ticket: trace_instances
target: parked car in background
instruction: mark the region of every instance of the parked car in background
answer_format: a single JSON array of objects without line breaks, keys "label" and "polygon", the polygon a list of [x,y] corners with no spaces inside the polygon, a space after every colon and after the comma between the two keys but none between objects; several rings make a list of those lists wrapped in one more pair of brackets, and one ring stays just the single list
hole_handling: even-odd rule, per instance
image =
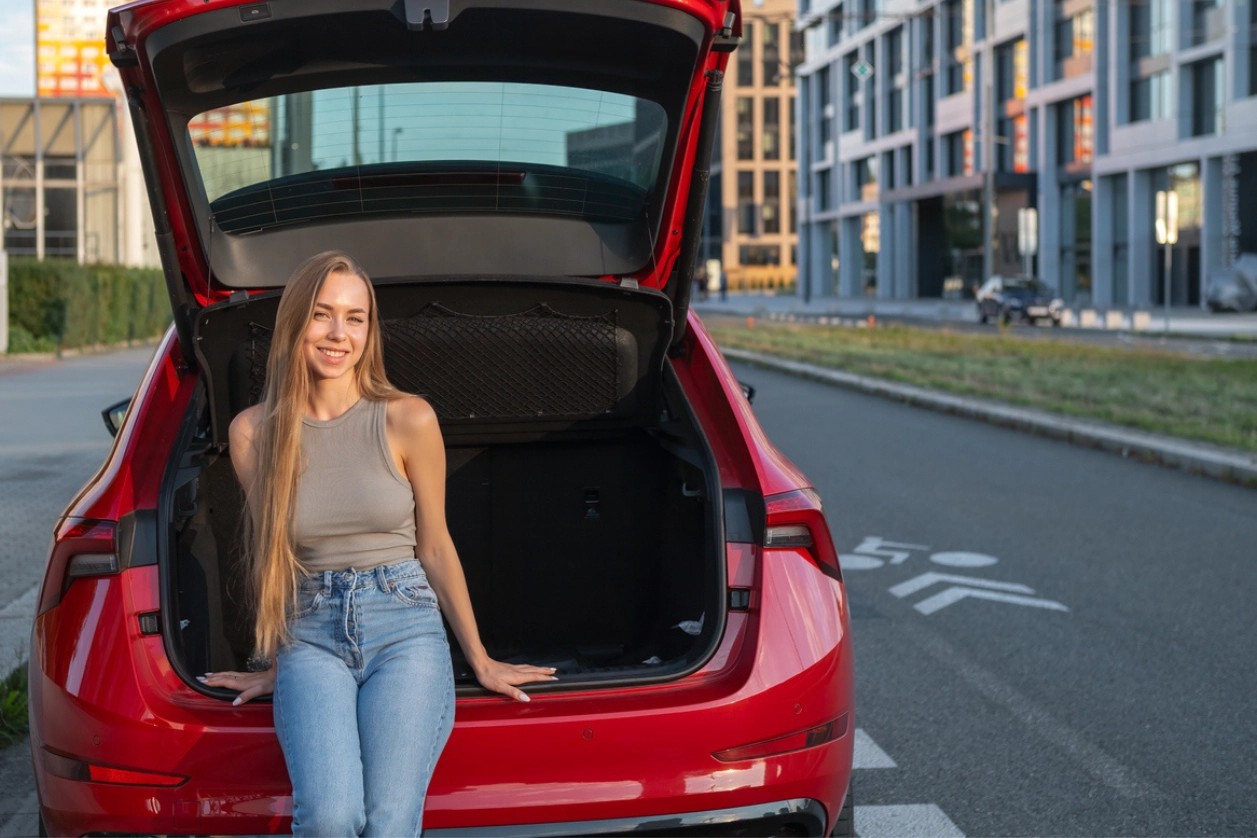
[{"label": "parked car in background", "polygon": [[994,275],[981,286],[976,295],[976,303],[979,321],[984,324],[995,318],[1006,324],[1016,320],[1027,323],[1049,322],[1054,326],[1059,326],[1064,306],[1063,301],[1051,287],[1035,277]]},{"label": "parked car in background", "polygon": [[439,415],[447,448],[447,511],[485,643],[496,658],[557,666],[559,681],[530,687],[530,704],[484,693],[453,646],[458,698],[455,729],[429,786],[425,834],[483,834],[852,835],[853,652],[844,581],[821,501],[808,479],[766,439],[741,388],[689,303],[723,71],[741,32],[738,0],[477,0],[473,3],[400,3],[393,0],[139,0],[109,13],[107,48],[130,98],[175,319],[122,420],[107,464],[59,518],[34,623],[30,659],[30,737],[43,826],[49,835],[120,834],[205,835],[285,833],[291,820],[291,791],[266,700],[232,706],[233,692],[203,686],[195,676],[249,665],[252,633],[239,549],[242,502],[226,431],[234,415],[259,399],[280,288],[299,262],[330,247],[355,255],[375,280],[388,377],[401,388],[426,395]]},{"label": "parked car in background", "polygon": [[1240,255],[1230,267],[1219,270],[1209,277],[1205,294],[1206,303],[1210,310],[1216,312],[1244,312],[1257,310],[1257,254],[1245,253]]}]

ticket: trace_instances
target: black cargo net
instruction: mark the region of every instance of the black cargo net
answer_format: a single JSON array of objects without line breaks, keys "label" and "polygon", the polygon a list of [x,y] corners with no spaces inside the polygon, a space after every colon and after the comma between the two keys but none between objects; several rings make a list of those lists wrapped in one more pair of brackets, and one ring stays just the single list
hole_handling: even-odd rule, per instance
[{"label": "black cargo net", "polygon": [[509,419],[586,417],[609,413],[616,408],[619,392],[618,331],[613,313],[591,316],[566,315],[542,303],[520,313],[488,316],[463,314],[432,302],[414,317],[385,321],[382,330],[386,365],[391,381],[401,389],[427,396],[442,419]]},{"label": "black cargo net", "polygon": [[[432,302],[414,316],[382,322],[384,362],[390,381],[401,390],[426,396],[442,420],[513,420],[593,417],[615,412],[621,394],[621,335],[614,312],[590,316],[563,314],[542,303],[522,312],[502,315],[475,315],[458,312]],[[262,396],[271,336],[270,328],[254,323],[242,352],[248,368],[248,404],[256,403]],[[633,357],[632,347],[622,347]]]}]

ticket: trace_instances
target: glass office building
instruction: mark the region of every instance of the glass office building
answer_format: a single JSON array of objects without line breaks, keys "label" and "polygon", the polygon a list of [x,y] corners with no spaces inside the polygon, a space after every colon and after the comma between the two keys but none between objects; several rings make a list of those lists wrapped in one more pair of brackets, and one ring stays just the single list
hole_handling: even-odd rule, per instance
[{"label": "glass office building", "polygon": [[[987,274],[1033,272],[1055,286],[1070,303],[1107,308],[1160,306],[1168,289],[1173,305],[1199,305],[1208,275],[1257,248],[1257,120],[1257,4],[1235,0],[1141,0],[1137,3],[1077,0],[802,0],[798,12],[805,59],[797,70],[799,121],[799,287],[803,296],[872,296],[895,299],[968,296]],[[1180,229],[1168,282],[1154,231],[1156,191],[1177,191]],[[1029,248],[1018,231],[1026,210],[1034,210],[1037,230]]]}]

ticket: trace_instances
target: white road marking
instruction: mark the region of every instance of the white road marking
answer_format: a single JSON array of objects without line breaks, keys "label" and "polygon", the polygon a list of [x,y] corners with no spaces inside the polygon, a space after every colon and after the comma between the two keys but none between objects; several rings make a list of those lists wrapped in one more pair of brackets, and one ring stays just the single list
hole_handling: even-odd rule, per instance
[{"label": "white road marking", "polygon": [[1069,611],[1068,607],[1056,601],[1033,597],[1010,594],[961,586],[952,586],[915,604],[914,608],[924,615],[928,615],[966,598],[975,598],[1011,604],[1028,606],[1060,611]]},{"label": "white road marking", "polygon": [[[964,835],[936,804],[876,805],[861,805],[857,803],[854,807],[855,834],[861,838],[964,838]],[[861,728],[857,728],[855,732],[853,766],[854,770],[896,768],[898,764]],[[859,780],[854,780],[856,800],[859,799]]]},{"label": "white road marking", "polygon": [[867,769],[894,768],[898,766],[891,757],[873,741],[871,737],[861,728],[857,728],[855,732],[853,764],[853,769]]},{"label": "white road marking", "polygon": [[932,562],[952,567],[971,568],[984,567],[996,564],[999,560],[995,557],[980,553],[964,552],[941,552],[933,554],[929,557]]},{"label": "white road marking", "polygon": [[980,588],[986,588],[1024,594],[1033,594],[1035,589],[1021,584],[995,581],[965,576],[931,572],[927,572],[897,585],[889,589],[894,596],[901,598],[917,592],[938,582],[948,582]]},{"label": "white road marking", "polygon": [[894,805],[854,806],[854,823],[856,835],[864,838],[964,838],[964,834],[947,816],[940,808],[932,804],[910,804],[906,805]]}]

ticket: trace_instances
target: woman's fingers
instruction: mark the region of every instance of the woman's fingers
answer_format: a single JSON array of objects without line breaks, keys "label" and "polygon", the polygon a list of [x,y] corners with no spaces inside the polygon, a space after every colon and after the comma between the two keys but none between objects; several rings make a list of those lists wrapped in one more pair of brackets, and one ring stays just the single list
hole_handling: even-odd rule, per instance
[{"label": "woman's fingers", "polygon": [[257,697],[274,692],[274,670],[270,669],[262,672],[237,672],[207,673],[202,676],[198,676],[198,680],[208,686],[236,690],[240,693],[232,703],[237,706]]}]

